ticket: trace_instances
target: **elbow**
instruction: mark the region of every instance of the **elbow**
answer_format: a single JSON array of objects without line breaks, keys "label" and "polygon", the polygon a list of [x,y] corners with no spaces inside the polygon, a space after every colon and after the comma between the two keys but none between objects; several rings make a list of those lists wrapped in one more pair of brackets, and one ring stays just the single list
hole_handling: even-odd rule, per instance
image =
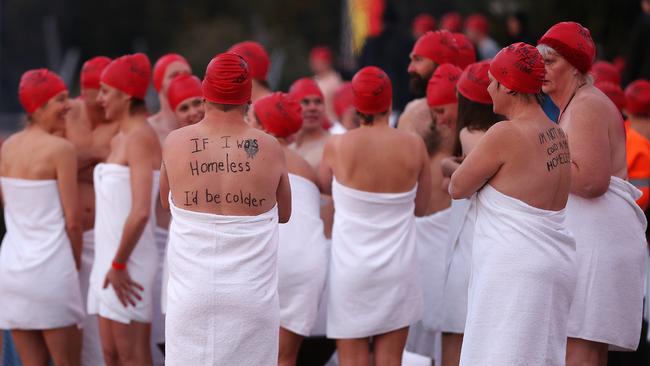
[{"label": "elbow", "polygon": [[135,210],[131,212],[131,220],[138,225],[146,225],[151,216],[150,210],[140,209],[139,210]]},{"label": "elbow", "polygon": [[609,180],[596,181],[592,180],[593,181],[583,183],[575,182],[579,184],[575,184],[571,192],[577,195],[584,198],[591,199],[599,197],[603,195],[608,191],[609,185]]},{"label": "elbow", "polygon": [[81,233],[82,229],[81,223],[80,220],[73,219],[75,220],[67,220],[65,225],[67,233]]},{"label": "elbow", "polygon": [[459,185],[456,178],[455,180],[453,176],[449,185],[449,193],[452,199],[462,199],[470,197],[473,192],[469,192],[469,190],[465,189],[464,188],[460,183]]},{"label": "elbow", "polygon": [[291,217],[291,212],[280,212],[279,215],[279,223],[283,224],[288,223]]}]

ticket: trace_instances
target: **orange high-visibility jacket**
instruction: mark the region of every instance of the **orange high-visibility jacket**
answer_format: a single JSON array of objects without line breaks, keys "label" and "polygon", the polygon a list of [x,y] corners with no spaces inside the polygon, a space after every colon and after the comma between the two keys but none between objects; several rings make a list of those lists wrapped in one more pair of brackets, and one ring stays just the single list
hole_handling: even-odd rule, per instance
[{"label": "orange high-visibility jacket", "polygon": [[625,122],[626,135],[626,153],[628,172],[628,180],[643,193],[642,197],[637,200],[638,205],[645,211],[648,207],[650,195],[650,141],[642,135],[630,127],[629,120]]}]

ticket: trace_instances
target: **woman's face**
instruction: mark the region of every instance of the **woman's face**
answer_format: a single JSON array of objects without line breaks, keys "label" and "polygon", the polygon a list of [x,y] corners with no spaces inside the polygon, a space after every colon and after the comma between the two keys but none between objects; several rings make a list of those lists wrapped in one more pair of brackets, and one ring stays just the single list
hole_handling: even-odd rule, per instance
[{"label": "woman's face", "polygon": [[100,89],[97,97],[97,101],[104,110],[105,118],[108,120],[114,120],[123,114],[126,109],[128,111],[130,100],[130,96],[118,90],[103,83],[101,83]]},{"label": "woman's face", "polygon": [[577,71],[567,60],[556,53],[552,52],[543,57],[544,61],[546,74],[542,86],[542,91],[547,94],[551,95],[563,91],[564,89],[574,77]]},{"label": "woman's face", "polygon": [[68,91],[62,91],[50,99],[43,105],[36,110],[32,115],[32,119],[37,123],[41,123],[50,131],[61,131],[65,129],[65,118],[67,113],[70,109],[70,105],[68,97]]},{"label": "woman's face", "polygon": [[197,123],[203,119],[205,112],[203,101],[202,97],[191,97],[178,104],[175,110],[175,114],[180,127],[182,127]]}]

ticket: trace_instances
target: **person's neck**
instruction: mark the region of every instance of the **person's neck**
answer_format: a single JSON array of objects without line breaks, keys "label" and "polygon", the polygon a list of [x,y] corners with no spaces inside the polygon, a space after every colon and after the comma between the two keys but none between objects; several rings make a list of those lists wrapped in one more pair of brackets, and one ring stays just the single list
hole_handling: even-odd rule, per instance
[{"label": "person's neck", "polygon": [[42,122],[38,123],[31,123],[27,125],[26,130],[40,132],[50,134],[55,130],[52,127]]},{"label": "person's neck", "polygon": [[93,130],[99,125],[107,123],[103,109],[86,104],[85,103],[86,112],[92,128]]},{"label": "person's neck", "polygon": [[564,111],[567,107],[571,100],[574,96],[578,89],[584,85],[584,83],[576,77],[571,77],[567,85],[563,88],[557,89],[552,93],[548,94],[549,96],[560,111]]},{"label": "person's neck", "polygon": [[323,70],[318,73],[315,74],[315,78],[319,79],[321,78],[325,78],[334,73],[334,69],[333,68],[329,68]]},{"label": "person's neck", "polygon": [[118,119],[119,126],[120,132],[125,133],[129,132],[136,127],[140,126],[144,123],[147,123],[146,116],[144,113],[139,113],[132,115],[125,113],[122,117]]},{"label": "person's neck", "polygon": [[[536,101],[528,102],[520,98],[515,98],[509,110],[504,114],[508,120],[527,120],[536,118],[540,113],[543,113],[542,109],[539,106]],[[535,108],[536,105],[539,108]]]},{"label": "person's neck", "polygon": [[297,136],[296,142],[298,146],[299,146],[305,143],[318,140],[325,136],[326,134],[325,130],[321,128],[316,129],[303,131]]},{"label": "person's neck", "polygon": [[267,95],[271,94],[271,91],[255,80],[254,79],[252,83],[251,96],[251,101],[255,101]]},{"label": "person's neck", "polygon": [[208,128],[211,127],[220,129],[224,126],[233,126],[246,127],[249,125],[245,122],[244,117],[245,113],[243,113],[241,109],[235,109],[227,111],[223,111],[217,108],[211,108],[207,110],[204,119],[206,121],[211,121],[215,122],[206,124]]},{"label": "person's neck", "polygon": [[178,123],[175,115],[169,104],[167,99],[161,91],[159,94],[159,100],[160,108],[158,112],[154,115],[152,117],[153,122],[167,128],[171,130],[178,128]]}]

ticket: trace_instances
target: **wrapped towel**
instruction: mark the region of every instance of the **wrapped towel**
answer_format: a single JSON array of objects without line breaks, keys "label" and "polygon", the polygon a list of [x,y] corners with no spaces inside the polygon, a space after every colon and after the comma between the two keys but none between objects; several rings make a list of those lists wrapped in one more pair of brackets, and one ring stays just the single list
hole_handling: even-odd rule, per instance
[{"label": "wrapped towel", "polygon": [[617,177],[611,177],[608,191],[602,196],[592,199],[586,199],[570,194],[567,206],[567,226],[576,238],[578,278],[575,297],[571,310],[568,332],[570,337],[578,338],[610,344],[618,349],[633,350],[637,348],[641,331],[644,287],[647,265],[648,250],[645,237],[646,217],[634,201],[642,194],[633,185]]},{"label": "wrapped towel", "polygon": [[335,212],[330,264],[327,324],[327,337],[336,339],[361,338],[381,334],[411,325],[421,319],[423,304],[422,291],[416,254],[414,204],[417,186],[408,192],[394,193],[375,193],[362,191],[343,186],[334,179],[332,186]]},{"label": "wrapped towel", "polygon": [[278,292],[280,307],[280,323],[282,327],[302,336],[309,336],[318,314],[318,309],[326,278],[328,261],[328,245],[323,233],[323,223],[320,217],[320,192],[314,183],[297,175],[289,174],[292,200],[292,215],[289,223],[279,225],[278,274]]},{"label": "wrapped towel", "polygon": [[88,300],[88,312],[115,321],[127,324],[133,321],[148,323],[152,321],[154,281],[158,267],[158,251],[156,246],[154,233],[155,223],[155,205],[158,191],[159,175],[158,171],[153,172],[153,178],[151,206],[151,215],[127,263],[129,274],[133,280],[144,287],[144,291],[139,293],[142,299],[133,306],[123,307],[111,285],[103,289],[106,274],[111,267],[112,261],[119,246],[125,222],[131,210],[131,192],[129,167],[116,164],[100,163],[94,168],[94,182],[96,202],[95,225],[95,258],[91,276]]},{"label": "wrapped towel", "polygon": [[168,230],[156,226],[154,230],[155,241],[158,255],[158,267],[155,275],[153,291],[153,309],[151,335],[151,346],[153,366],[164,365],[164,355],[158,346],[159,343],[164,343],[165,327],[164,309],[162,301],[163,297],[167,295],[164,292],[164,278],[166,269],[165,258],[168,235]]},{"label": "wrapped towel", "polygon": [[37,330],[58,328],[73,325],[82,326],[83,312],[79,280],[69,239],[66,233],[64,216],[56,180],[31,180],[1,177],[0,182],[5,203],[4,209],[7,232],[0,248],[0,329],[32,329]]},{"label": "wrapped towel", "polygon": [[464,333],[467,313],[468,293],[472,256],[472,244],[474,236],[474,228],[476,217],[475,195],[468,199],[452,200],[450,217],[447,259],[447,270],[443,293],[443,302],[441,332],[460,334]]},{"label": "wrapped towel", "polygon": [[467,320],[461,354],[460,365],[507,365],[511,366],[564,365],[565,360],[567,321],[576,281],[575,258],[575,242],[565,227],[565,210],[549,211],[533,207],[517,199],[504,195],[487,183],[477,194],[477,208]]},{"label": "wrapped towel", "polygon": [[[81,365],[86,366],[100,366],[104,365],[103,352],[101,346],[98,321],[97,316],[88,314],[84,311],[85,316],[83,320],[83,334],[81,356]],[[83,247],[81,259],[81,268],[79,272],[83,309],[87,309],[87,303],[90,280],[90,276],[94,260],[94,230],[88,230],[83,233]]]},{"label": "wrapped towel", "polygon": [[174,205],[170,196],[172,218],[167,256],[169,277],[167,293],[166,336],[166,364],[173,366],[233,365],[250,366],[276,364],[278,355],[279,317],[279,306],[277,292],[277,267],[278,219],[277,206],[265,213],[255,216],[225,216],[184,210]]}]

